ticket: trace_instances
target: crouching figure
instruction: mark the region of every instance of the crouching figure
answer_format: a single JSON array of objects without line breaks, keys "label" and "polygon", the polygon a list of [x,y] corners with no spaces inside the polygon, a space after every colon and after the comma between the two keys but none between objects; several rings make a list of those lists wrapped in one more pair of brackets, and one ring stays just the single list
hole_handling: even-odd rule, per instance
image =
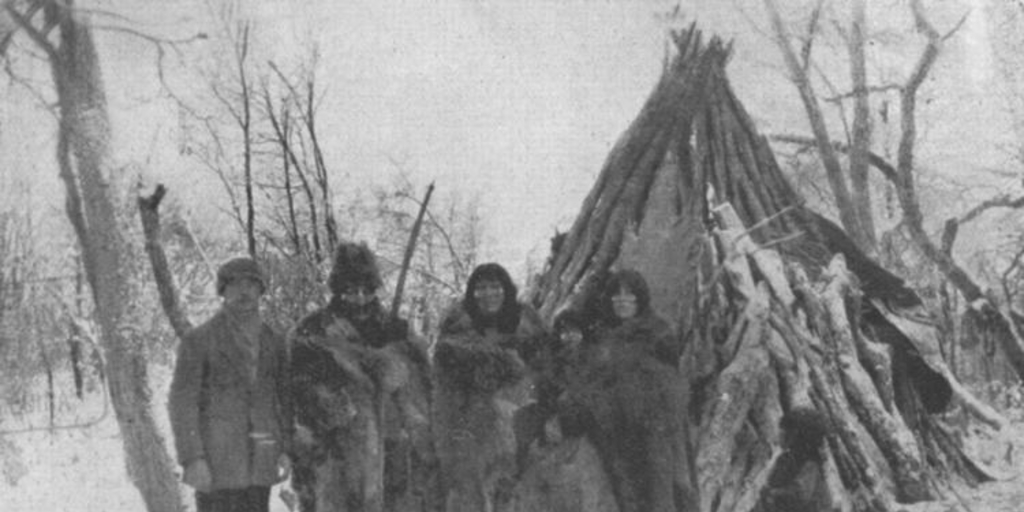
[{"label": "crouching figure", "polygon": [[332,295],[329,304],[305,317],[289,335],[291,388],[295,407],[296,434],[293,481],[302,512],[416,510],[430,497],[422,495],[429,486],[414,483],[414,475],[429,475],[427,468],[433,459],[429,431],[429,371],[425,345],[409,334],[407,323],[383,310],[376,292],[382,283],[373,255],[366,246],[347,243],[338,247],[328,284]]}]

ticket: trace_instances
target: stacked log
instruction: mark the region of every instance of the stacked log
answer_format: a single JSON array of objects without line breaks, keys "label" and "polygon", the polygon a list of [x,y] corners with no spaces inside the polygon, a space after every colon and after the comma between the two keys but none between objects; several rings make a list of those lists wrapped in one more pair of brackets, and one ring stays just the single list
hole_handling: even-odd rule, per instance
[{"label": "stacked log", "polygon": [[603,274],[615,267],[639,268],[652,283],[655,310],[674,321],[686,350],[679,366],[687,378],[695,474],[703,512],[767,510],[773,475],[783,454],[781,419],[798,411],[812,411],[826,425],[828,437],[816,458],[824,489],[816,503],[820,510],[885,511],[897,504],[937,499],[953,485],[983,481],[989,476],[968,458],[939,415],[956,399],[997,427],[1001,418],[964,391],[943,362],[935,333],[919,298],[903,281],[865,256],[837,225],[809,209],[784,176],[767,144],[729,85],[725,71],[730,46],[714,37],[706,45],[694,26],[673,36],[676,51],[639,115],[613,149],[571,230],[567,233],[533,295],[534,302],[548,319],[564,307],[586,302]]},{"label": "stacked log", "polygon": [[730,50],[718,39],[706,45],[701,41],[701,33],[694,29],[675,34],[674,39],[678,54],[666,67],[661,80],[642,108],[640,114],[610,153],[573,226],[553,256],[550,269],[542,276],[534,300],[543,316],[550,317],[560,308],[589,293],[600,277],[617,259],[628,228],[642,223],[648,209],[648,195],[674,144],[687,137],[707,79],[714,67],[724,65]]}]

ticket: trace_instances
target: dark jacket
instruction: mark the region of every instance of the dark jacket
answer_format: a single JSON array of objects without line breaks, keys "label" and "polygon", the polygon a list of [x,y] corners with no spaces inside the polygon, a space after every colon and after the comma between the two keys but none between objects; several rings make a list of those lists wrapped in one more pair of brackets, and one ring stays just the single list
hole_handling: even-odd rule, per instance
[{"label": "dark jacket", "polygon": [[170,419],[179,461],[183,466],[199,458],[205,459],[210,467],[213,489],[237,489],[255,485],[268,486],[278,482],[277,463],[287,440],[285,424],[289,407],[284,373],[286,357],[284,340],[265,324],[260,336],[259,357],[255,379],[250,378],[247,350],[242,336],[224,311],[187,333],[180,345],[169,397]]}]

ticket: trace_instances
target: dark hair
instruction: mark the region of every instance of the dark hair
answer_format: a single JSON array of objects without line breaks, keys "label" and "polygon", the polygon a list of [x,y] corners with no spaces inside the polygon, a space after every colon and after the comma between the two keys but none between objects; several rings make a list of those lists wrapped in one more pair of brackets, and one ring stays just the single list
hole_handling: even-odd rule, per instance
[{"label": "dark hair", "polygon": [[[518,326],[521,308],[517,301],[517,289],[506,269],[497,263],[485,263],[476,267],[469,278],[462,303],[465,310],[470,317],[474,327],[478,332],[482,332],[486,327],[495,327],[500,333],[513,333]],[[502,287],[504,292],[503,304],[497,314],[492,316],[485,315],[480,311],[474,296],[474,288],[483,280],[497,281]]]},{"label": "dark hair", "polygon": [[557,314],[553,323],[553,331],[557,334],[569,328],[574,327],[579,329],[584,336],[585,340],[589,339],[592,327],[592,319],[581,310],[576,308],[571,307]]},{"label": "dark hair", "polygon": [[616,323],[620,321],[614,314],[611,298],[623,288],[636,296],[637,304],[637,316],[642,316],[648,313],[650,309],[650,292],[647,282],[639,272],[631,269],[624,269],[612,273],[608,275],[602,287],[599,306],[600,317],[607,322]]},{"label": "dark hair", "polygon": [[340,295],[345,288],[351,286],[364,286],[371,290],[377,290],[383,283],[373,254],[364,243],[343,242],[336,248],[332,269],[328,278],[328,287],[334,296]]}]

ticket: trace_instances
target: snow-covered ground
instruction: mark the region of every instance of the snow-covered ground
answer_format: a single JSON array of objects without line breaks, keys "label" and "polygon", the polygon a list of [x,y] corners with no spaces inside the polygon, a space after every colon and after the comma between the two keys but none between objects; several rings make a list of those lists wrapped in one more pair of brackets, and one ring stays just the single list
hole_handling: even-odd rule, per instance
[{"label": "snow-covered ground", "polygon": [[[73,398],[63,397],[57,402],[65,405],[56,414],[57,425],[84,423],[101,418],[92,426],[46,431],[47,414],[45,409],[15,420],[8,414],[0,416],[0,432],[41,425],[45,429],[13,434],[0,434],[0,502],[0,512],[144,512],[142,499],[127,477],[121,438],[111,410],[104,414],[104,402],[100,393],[94,391],[80,404]],[[945,500],[902,507],[906,512],[942,512],[967,508],[976,512],[1019,512],[1024,497],[1024,415],[1011,413],[1015,422],[1003,435],[995,437],[982,433],[968,440],[969,449],[978,459],[1003,473],[1004,479],[972,489],[964,489]],[[155,418],[166,439],[170,441],[166,407],[166,399],[170,373],[167,367],[155,366],[151,370]],[[271,496],[271,512],[288,512],[276,487]],[[190,491],[182,487],[190,511],[195,505]],[[70,384],[58,378],[57,390],[70,390]]]},{"label": "snow-covered ground", "polygon": [[[140,494],[128,479],[120,433],[112,411],[105,407],[103,396],[98,392],[90,393],[80,404],[74,397],[67,397],[71,389],[70,383],[58,377],[56,388],[61,397],[55,424],[59,426],[86,424],[90,426],[47,431],[48,415],[45,408],[20,418],[0,417],[0,430],[5,432],[39,426],[44,429],[11,434],[0,434],[0,498],[0,512],[140,512],[145,510]],[[150,368],[155,418],[170,448],[169,425],[166,410],[166,400],[170,377],[170,369],[160,366]],[[274,489],[271,501],[271,512],[288,512],[278,495],[279,489]],[[188,510],[195,510],[191,491],[182,486]]]}]

